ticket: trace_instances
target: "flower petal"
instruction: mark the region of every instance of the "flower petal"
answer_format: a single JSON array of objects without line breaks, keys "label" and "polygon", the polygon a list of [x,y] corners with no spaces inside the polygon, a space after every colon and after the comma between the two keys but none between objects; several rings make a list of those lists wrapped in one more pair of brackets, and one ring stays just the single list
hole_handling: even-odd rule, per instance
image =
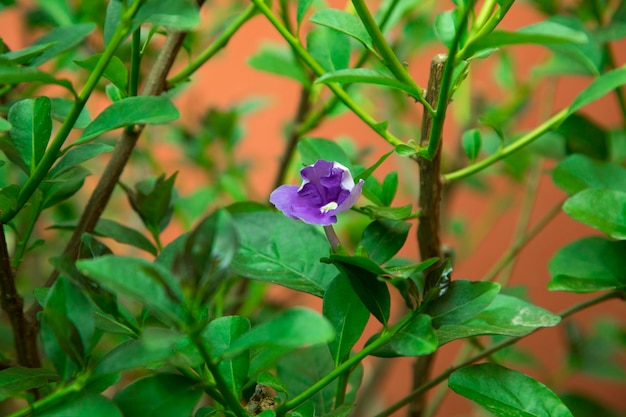
[{"label": "flower petal", "polygon": [[354,187],[350,192],[350,194],[344,201],[340,203],[336,210],[334,210],[334,214],[340,213],[349,210],[357,201],[360,198],[364,182],[365,181],[361,179]]}]

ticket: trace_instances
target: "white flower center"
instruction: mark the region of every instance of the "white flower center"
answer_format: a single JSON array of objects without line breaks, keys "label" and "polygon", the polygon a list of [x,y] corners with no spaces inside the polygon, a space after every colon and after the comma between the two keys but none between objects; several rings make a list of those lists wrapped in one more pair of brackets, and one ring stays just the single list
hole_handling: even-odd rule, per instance
[{"label": "white flower center", "polygon": [[326,213],[331,210],[334,210],[338,208],[338,204],[335,202],[331,202],[321,207],[320,210],[322,213]]}]

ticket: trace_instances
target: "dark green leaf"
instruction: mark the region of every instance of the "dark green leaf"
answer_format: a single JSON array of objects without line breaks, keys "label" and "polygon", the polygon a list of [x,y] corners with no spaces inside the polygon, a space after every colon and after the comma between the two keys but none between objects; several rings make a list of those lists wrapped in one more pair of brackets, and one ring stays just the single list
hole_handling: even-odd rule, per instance
[{"label": "dark green leaf", "polygon": [[85,130],[78,140],[72,144],[75,146],[88,142],[100,135],[108,131],[122,127],[138,124],[162,124],[178,119],[180,114],[168,98],[164,96],[140,96],[138,97],[129,97],[113,103],[102,112],[96,118]]},{"label": "dark green leaf", "polygon": [[75,92],[71,83],[67,79],[60,80],[48,73],[44,72],[32,67],[21,67],[5,66],[0,63],[0,79],[3,83],[12,85],[27,82],[40,82],[46,84],[54,84],[62,86],[74,94]]},{"label": "dark green leaf", "polygon": [[107,7],[105,17],[103,32],[104,40],[106,45],[108,45],[115,32],[120,25],[123,8],[123,3],[120,1],[109,1]]},{"label": "dark green leaf", "polygon": [[349,158],[341,147],[335,142],[327,139],[319,138],[304,138],[298,142],[297,147],[302,159],[303,164],[308,165],[312,165],[319,159],[330,161],[337,162],[349,169],[352,169],[352,164]]},{"label": "dark green leaf", "polygon": [[563,394],[561,392],[559,396],[565,405],[571,410],[573,415],[577,417],[596,417],[600,416],[605,417],[619,417],[619,412],[607,408],[607,405],[603,404],[596,399],[590,397],[583,393],[578,393],[570,392]]},{"label": "dark green leaf", "polygon": [[339,274],[331,283],[326,292],[324,297],[323,308],[323,314],[328,319],[335,329],[337,337],[329,343],[329,347],[336,365],[340,364],[350,355],[350,351],[361,336],[369,318],[369,311],[363,304],[353,289],[347,277],[343,274]]},{"label": "dark green leaf", "polygon": [[257,376],[256,380],[257,384],[263,385],[271,388],[278,392],[284,393],[288,392],[287,388],[284,384],[279,378],[272,374],[268,372],[260,372]]},{"label": "dark green leaf", "polygon": [[[72,106],[75,105],[73,101],[61,98],[51,98],[52,105],[51,112],[51,117],[56,120],[62,122],[66,119],[71,110]],[[74,125],[75,128],[85,128],[91,121],[91,117],[87,108],[83,107]]]},{"label": "dark green leaf", "polygon": [[477,403],[497,416],[573,417],[571,413],[556,395],[544,385],[532,378],[519,372],[515,371],[493,364],[481,364],[461,368],[450,375],[448,382],[449,387],[459,394]]},{"label": "dark green leaf", "polygon": [[[398,175],[397,171],[392,171],[386,175],[383,181],[382,186],[382,195],[385,206],[390,206],[394,199],[397,191],[398,185]],[[412,205],[408,205],[409,207]]]},{"label": "dark green leaf", "polygon": [[187,337],[171,330],[160,328],[145,328],[138,339],[131,339],[121,344],[108,352],[96,365],[94,371],[96,375],[115,373],[141,367],[155,367],[162,364],[167,360],[172,358],[180,351],[182,346],[186,345],[190,342]]},{"label": "dark green leaf", "polygon": [[303,19],[305,14],[313,2],[313,0],[298,0],[297,11],[296,19],[297,21],[298,28],[299,28]]},{"label": "dark green leaf", "polygon": [[313,14],[310,19],[311,22],[336,30],[336,31],[344,33],[362,43],[367,49],[376,54],[371,38],[365,27],[359,18],[355,15],[342,10],[327,8],[318,11]]},{"label": "dark green leaf", "polygon": [[9,133],[14,145],[25,165],[29,167],[31,172],[34,170],[41,160],[45,152],[52,130],[51,107],[51,100],[47,97],[38,97],[34,99],[27,99],[19,101],[12,105],[8,113],[8,120],[11,124],[12,128]]},{"label": "dark green leaf", "polygon": [[538,328],[554,326],[560,322],[560,317],[544,309],[524,301],[518,298],[502,294],[498,294],[494,301],[478,314],[462,324],[443,325],[437,331],[440,346],[453,340],[488,334],[521,337],[526,335]]},{"label": "dark green leaf", "polygon": [[363,232],[363,236],[359,245],[365,249],[372,260],[378,264],[382,264],[390,260],[403,246],[407,238],[410,227],[410,223],[394,220],[381,219],[374,221],[367,226]]},{"label": "dark green leaf", "polygon": [[50,42],[52,43],[33,45],[29,46],[19,50],[7,52],[0,54],[0,59],[5,59],[9,61],[14,64],[21,65],[29,65],[32,61],[34,59],[40,55],[46,50],[55,44],[55,42]]},{"label": "dark green leaf", "polygon": [[464,150],[470,161],[474,162],[480,153],[482,141],[482,137],[480,131],[477,129],[472,129],[463,133],[462,140],[462,145]]},{"label": "dark green leaf", "polygon": [[413,356],[420,356],[432,353],[437,349],[438,345],[437,335],[431,325],[431,320],[430,316],[423,314],[419,314],[412,319],[399,333],[392,338],[390,342],[373,352],[372,355],[382,357]]},{"label": "dark green leaf", "polygon": [[195,2],[188,0],[146,0],[135,16],[136,23],[151,23],[157,26],[163,26],[167,28],[183,31],[195,28],[200,22],[199,9]]},{"label": "dark green leaf", "polygon": [[110,152],[115,148],[109,145],[101,143],[90,143],[71,149],[64,155],[50,172],[49,175],[50,178],[55,178],[73,167],[89,160],[102,153]]},{"label": "dark green leaf", "polygon": [[144,417],[148,415],[161,415],[171,417],[187,417],[191,415],[195,406],[202,394],[202,386],[199,382],[182,375],[162,373],[150,376],[134,381],[115,395],[114,401],[125,417]]},{"label": "dark green leaf", "polygon": [[354,178],[355,182],[358,182],[360,179],[367,180],[372,174],[390,155],[394,153],[394,151],[391,151],[381,156],[375,164],[361,172]]},{"label": "dark green leaf", "polygon": [[[128,70],[120,58],[113,56],[104,70],[102,74],[103,77],[108,79],[122,91],[126,91],[128,76]],[[84,60],[74,60],[73,62],[80,67],[91,72],[95,69],[98,63],[101,58],[102,54],[95,54]]]},{"label": "dark green leaf", "polygon": [[146,305],[150,310],[168,323],[180,324],[184,320],[182,311],[183,297],[181,289],[168,270],[159,265],[144,259],[106,255],[95,259],[81,260],[76,263],[78,270],[85,275],[95,280],[112,291],[121,293]]},{"label": "dark green leaf", "polygon": [[572,195],[589,188],[608,189],[617,191],[626,189],[626,169],[621,166],[614,163],[595,161],[584,155],[578,154],[573,154],[560,162],[555,168],[552,173],[552,177],[555,184],[563,190]]},{"label": "dark green leaf", "polygon": [[[293,220],[274,212],[253,212],[233,215],[240,238],[239,252],[233,261],[231,267],[234,272],[244,277],[277,284],[318,296],[322,296],[337,272],[334,267],[316,261],[329,253],[329,244],[321,232],[314,226]],[[295,235],[299,239],[292,239]]]},{"label": "dark green leaf", "polygon": [[549,267],[551,279],[547,286],[549,290],[569,291],[580,293],[584,293],[626,287],[626,259],[624,255],[626,251],[626,241],[615,242],[599,237],[588,237],[569,244],[560,249],[550,261]]},{"label": "dark green leaf", "polygon": [[42,205],[43,209],[51,207],[65,200],[73,195],[83,186],[85,178],[91,173],[80,165],[76,165],[66,170],[52,179],[45,181],[40,187],[43,192],[44,198]]},{"label": "dark green leaf", "polygon": [[410,203],[409,205],[398,207],[381,207],[373,206],[369,205],[361,207],[361,209],[375,219],[381,220],[398,221],[407,219],[412,216],[412,206]]},{"label": "dark green leaf", "polygon": [[[293,397],[303,392],[312,385],[330,373],[335,368],[327,346],[323,345],[294,351],[289,353],[282,357],[277,366],[278,376],[288,388],[290,397]],[[315,411],[315,415],[323,415],[329,412],[333,409],[334,397],[336,392],[337,382],[335,380],[316,393],[310,400]]]},{"label": "dark green leaf", "polygon": [[474,282],[465,280],[456,280],[451,282],[447,290],[443,295],[428,303],[425,306],[424,312],[432,316],[433,326],[438,328],[446,324],[459,324],[468,320],[476,315],[486,308],[496,297],[500,289],[500,285],[496,283],[478,281]]},{"label": "dark green leaf", "polygon": [[316,79],[315,83],[329,84],[334,82],[347,84],[352,83],[359,83],[381,85],[402,91],[407,93],[412,97],[421,97],[421,93],[410,86],[394,78],[389,77],[379,71],[363,68],[351,68],[349,69],[342,69],[327,73]]},{"label": "dark green leaf", "polygon": [[[225,316],[211,321],[203,334],[203,338],[209,346],[213,357],[218,358],[231,347],[233,341],[250,331],[250,323],[248,319],[240,316]],[[233,393],[239,393],[245,383],[249,368],[250,359],[250,355],[248,351],[244,350],[236,356],[220,360],[218,366],[220,372],[228,384]]]},{"label": "dark green leaf", "polygon": [[349,68],[351,47],[349,38],[344,34],[322,26],[307,33],[307,48],[313,58],[328,72]]},{"label": "dark green leaf", "polygon": [[37,368],[11,367],[0,371],[0,401],[13,397],[24,391],[35,389],[45,386],[51,380],[53,381],[59,378],[55,372],[47,369]]},{"label": "dark green leaf", "polygon": [[331,255],[328,261],[333,263],[341,271],[347,276],[353,289],[370,312],[384,325],[388,323],[390,312],[390,295],[386,283],[378,279],[378,275],[386,274],[386,272],[375,263],[368,258]]},{"label": "dark green leaf", "polygon": [[268,321],[259,325],[235,340],[224,354],[229,356],[253,347],[265,346],[290,348],[294,349],[299,347],[329,342],[336,336],[332,325],[322,316],[316,312],[303,308],[292,308],[282,312]]},{"label": "dark green leaf", "polygon": [[294,79],[305,86],[309,83],[306,75],[295,60],[291,51],[277,46],[267,44],[261,47],[260,51],[248,60],[248,64],[253,68],[262,71]]},{"label": "dark green leaf", "polygon": [[97,224],[94,231],[97,236],[110,237],[118,242],[130,245],[148,252],[156,256],[157,250],[153,244],[142,234],[136,230],[123,225],[112,220],[101,218]]},{"label": "dark green leaf", "polygon": [[164,174],[157,178],[151,177],[145,179],[135,184],[135,191],[130,190],[127,186],[122,186],[127,194],[132,207],[137,212],[148,229],[156,239],[159,232],[165,229],[171,219],[173,212],[173,201],[175,197],[174,188],[174,184],[177,174],[177,172],[166,179]]},{"label": "dark green leaf", "polygon": [[32,45],[43,45],[55,42],[55,44],[44,51],[32,61],[31,66],[38,66],[63,52],[68,50],[78,45],[96,28],[96,24],[92,22],[87,23],[74,24],[55,28],[36,40]]},{"label": "dark green leaf", "polygon": [[120,410],[106,397],[89,392],[84,391],[61,402],[49,408],[45,408],[41,411],[37,411],[30,415],[34,417],[83,417],[87,416],[92,417],[122,417]]},{"label": "dark green leaf", "polygon": [[621,240],[626,239],[626,192],[622,191],[592,188],[580,192],[569,198],[563,206],[563,210],[571,217],[580,222],[602,231],[613,238]]},{"label": "dark green leaf", "polygon": [[567,154],[581,153],[598,160],[607,160],[609,157],[609,148],[608,135],[605,129],[595,123],[589,118],[578,113],[575,113],[568,116],[555,132],[565,137],[566,150]]}]

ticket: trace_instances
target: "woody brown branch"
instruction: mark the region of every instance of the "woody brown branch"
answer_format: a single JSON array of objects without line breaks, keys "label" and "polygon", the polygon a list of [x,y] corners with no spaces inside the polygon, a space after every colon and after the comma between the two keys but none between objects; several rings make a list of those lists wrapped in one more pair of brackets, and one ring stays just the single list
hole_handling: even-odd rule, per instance
[{"label": "woody brown branch", "polygon": [[[439,141],[439,147],[431,160],[418,156],[420,186],[419,191],[419,203],[420,215],[417,233],[418,244],[422,261],[434,257],[441,259],[440,215],[443,185],[440,174],[441,154],[441,141]],[[443,54],[437,54],[431,62],[430,73],[425,98],[432,107],[436,109],[444,67],[447,57]],[[417,358],[414,364],[413,375],[413,388],[422,386],[429,377],[434,359],[434,354]],[[422,124],[420,146],[426,147],[431,139],[432,115],[424,109]],[[425,398],[423,395],[415,398],[408,408],[408,417],[421,417],[425,408]],[[428,273],[434,269],[432,267],[425,272],[424,294],[438,285],[439,277]]]}]

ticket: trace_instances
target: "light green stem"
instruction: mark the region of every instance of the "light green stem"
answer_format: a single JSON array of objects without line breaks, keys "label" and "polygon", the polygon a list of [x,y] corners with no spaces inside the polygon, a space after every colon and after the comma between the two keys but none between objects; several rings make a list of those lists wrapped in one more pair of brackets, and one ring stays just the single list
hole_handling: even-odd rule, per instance
[{"label": "light green stem", "polygon": [[58,402],[62,399],[79,391],[85,386],[89,376],[87,374],[79,376],[71,384],[62,386],[49,395],[24,408],[21,409],[7,416],[8,417],[23,417],[28,416],[37,411],[42,410]]},{"label": "light green stem", "polygon": [[464,178],[485,169],[498,161],[507,157],[535,140],[547,132],[559,126],[569,114],[569,107],[559,112],[535,129],[524,135],[513,143],[505,147],[498,152],[474,164],[462,169],[444,175],[445,181],[452,181]]},{"label": "light green stem", "polygon": [[86,103],[101,77],[117,48],[125,38],[132,27],[132,19],[143,1],[135,1],[122,17],[119,25],[86,82],[82,90],[74,102],[67,117],[62,124],[36,168],[31,174],[17,196],[17,202],[15,206],[8,209],[0,215],[0,223],[4,224],[12,220],[15,216],[27,202],[46,176],[58,157],[60,149],[67,138]]},{"label": "light green stem", "polygon": [[199,55],[188,65],[182,70],[168,81],[168,85],[173,86],[185,80],[210,59],[227,44],[230,39],[241,27],[248,20],[256,14],[255,5],[250,5],[228,26],[210,46]]},{"label": "light green stem", "polygon": [[430,105],[423,96],[423,90],[414,80],[409,74],[406,68],[398,59],[387,41],[381,31],[363,0],[352,0],[355,9],[360,18],[371,37],[372,41],[382,57],[386,66],[398,80],[406,84],[419,93],[419,96],[414,98],[424,105],[427,110],[432,114],[434,111]]},{"label": "light green stem", "polygon": [[[319,63],[309,54],[296,37],[294,37],[272,12],[263,0],[251,0],[289,44],[302,60],[313,72],[318,77],[326,73]],[[356,115],[388,142],[392,145],[395,146],[405,143],[386,129],[385,125],[378,122],[371,116],[349,96],[345,90],[335,83],[329,83],[328,86],[339,99]]]},{"label": "light green stem", "polygon": [[449,100],[450,100],[452,78],[456,62],[456,53],[459,47],[460,41],[466,26],[473,3],[471,2],[466,5],[461,19],[457,26],[457,30],[454,38],[449,50],[448,57],[445,64],[441,81],[441,85],[435,113],[432,118],[432,125],[428,145],[428,151],[427,158],[430,160],[435,156],[439,148],[442,138],[443,127],[446,115]]},{"label": "light green stem", "polygon": [[306,401],[337,378],[358,364],[366,357],[388,342],[400,331],[407,325],[410,320],[414,318],[414,313],[405,316],[395,325],[388,330],[383,332],[377,339],[349,358],[324,377],[300,394],[282,404],[276,411],[276,415],[280,417],[289,411],[297,407]]}]

